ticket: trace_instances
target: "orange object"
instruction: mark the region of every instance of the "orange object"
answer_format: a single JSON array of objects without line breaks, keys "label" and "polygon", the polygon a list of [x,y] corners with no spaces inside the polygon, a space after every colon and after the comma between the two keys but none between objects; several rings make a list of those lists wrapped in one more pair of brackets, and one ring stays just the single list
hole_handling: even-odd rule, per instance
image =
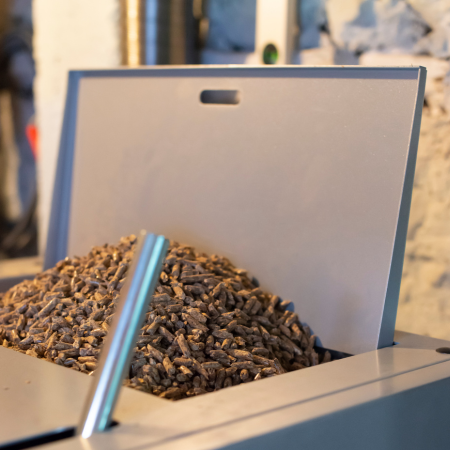
[{"label": "orange object", "polygon": [[36,125],[33,123],[31,123],[26,126],[26,130],[25,131],[35,160],[37,160],[38,155],[37,153],[37,149],[38,133]]}]

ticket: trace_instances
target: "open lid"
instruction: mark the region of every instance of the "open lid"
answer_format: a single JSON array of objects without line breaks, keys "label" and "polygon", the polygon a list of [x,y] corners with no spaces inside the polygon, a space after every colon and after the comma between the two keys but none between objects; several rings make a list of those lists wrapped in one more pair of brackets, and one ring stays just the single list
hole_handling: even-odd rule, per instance
[{"label": "open lid", "polygon": [[70,76],[46,256],[46,268],[68,255],[88,253],[90,246],[112,241],[143,228],[193,246],[205,252],[225,255],[235,264],[248,270],[259,279],[263,288],[293,301],[302,321],[308,323],[324,347],[355,354],[392,344],[399,292],[426,74],[425,68],[307,67],[201,67],[157,68],[71,72]]}]

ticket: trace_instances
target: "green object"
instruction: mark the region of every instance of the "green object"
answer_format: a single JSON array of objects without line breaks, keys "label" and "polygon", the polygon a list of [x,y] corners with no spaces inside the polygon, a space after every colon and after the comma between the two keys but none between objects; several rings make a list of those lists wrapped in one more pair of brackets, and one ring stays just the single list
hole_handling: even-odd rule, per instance
[{"label": "green object", "polygon": [[269,44],[264,48],[263,55],[263,60],[264,64],[276,64],[276,63],[278,59],[278,51],[275,45],[271,44]]}]

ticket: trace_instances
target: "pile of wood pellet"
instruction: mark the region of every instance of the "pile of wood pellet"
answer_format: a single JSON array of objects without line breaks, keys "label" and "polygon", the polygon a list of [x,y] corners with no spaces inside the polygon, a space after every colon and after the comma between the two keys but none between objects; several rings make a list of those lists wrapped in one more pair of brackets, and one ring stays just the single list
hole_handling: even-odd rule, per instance
[{"label": "pile of wood pellet", "polygon": [[[330,353],[319,355],[314,350],[315,337],[306,326],[302,326],[296,313],[290,311],[289,302],[262,291],[255,279],[250,279],[245,270],[235,268],[226,258],[197,253],[193,248],[172,242],[159,281],[137,343],[126,385],[169,399],[177,400],[331,361]],[[107,245],[96,247],[85,257],[67,258],[30,281],[24,281],[0,296],[0,343],[17,351],[86,373],[94,372],[104,340],[107,335],[134,250],[136,236],[123,237],[117,246]]]}]

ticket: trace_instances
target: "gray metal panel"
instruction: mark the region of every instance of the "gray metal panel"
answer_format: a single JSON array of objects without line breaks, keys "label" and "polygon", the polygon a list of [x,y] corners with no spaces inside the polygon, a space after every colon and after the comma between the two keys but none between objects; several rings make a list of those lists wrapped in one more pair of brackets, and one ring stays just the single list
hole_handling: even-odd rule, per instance
[{"label": "gray metal panel", "polygon": [[[450,440],[450,430],[448,426],[448,418],[450,414],[450,363],[447,362],[340,393],[305,404],[285,408],[266,415],[259,415],[240,422],[205,430],[197,434],[166,442],[148,448],[156,450],[204,450],[211,449],[244,450],[274,449],[293,450],[301,449],[312,450],[448,450]],[[96,439],[100,445],[90,446],[92,450],[96,448],[113,448],[101,445],[101,436]],[[73,443],[69,448],[73,449],[77,447]]]},{"label": "gray metal panel", "polygon": [[378,344],[378,348],[381,348],[392,345],[397,313],[398,301],[400,289],[400,282],[402,275],[404,257],[408,224],[414,179],[416,161],[418,146],[426,79],[426,71],[424,71],[423,76],[419,78],[419,82],[415,113],[412,126],[408,157],[404,180],[403,193],[400,208],[395,243],[393,251],[392,261],[387,289],[382,321],[380,329],[380,335]]},{"label": "gray metal panel", "polygon": [[76,107],[78,92],[78,84],[81,73],[75,72],[69,72],[68,85],[63,123],[53,192],[52,204],[46,246],[44,265],[44,270],[53,266],[61,259],[65,259],[68,239],[68,228],[70,209],[70,202],[72,186],[73,162],[73,156],[77,115],[77,111]]},{"label": "gray metal panel", "polygon": [[[19,442],[25,439],[46,435],[75,427],[79,422],[84,404],[87,397],[92,378],[84,374],[4,348],[0,346],[0,415],[0,446]],[[120,421],[129,421],[137,416],[164,405],[168,402],[159,398],[125,387],[121,392],[121,396],[115,414],[115,418]]]},{"label": "gray metal panel", "polygon": [[[286,408],[293,405],[308,404],[322,398],[408,372],[418,372],[425,367],[435,367],[450,360],[450,356],[434,352],[435,345],[448,347],[449,343],[402,333],[399,342],[407,341],[412,348],[401,348],[401,345],[359,355],[335,362],[232,388],[195,398],[172,402],[127,388],[123,389],[114,418],[122,423],[107,444],[125,450],[136,445],[153,445],[159,442],[177,438],[186,433],[192,434]],[[38,436],[77,426],[92,378],[78,372],[0,347],[0,364],[3,369],[0,373],[0,445]],[[360,402],[369,401],[362,395]],[[427,378],[422,378],[423,383],[427,383]],[[327,413],[326,407],[321,413]]]},{"label": "gray metal panel", "polygon": [[[417,68],[323,68],[289,67],[281,68],[186,68],[80,72],[69,89],[79,88],[77,103],[72,99],[67,109],[73,119],[64,134],[75,137],[74,147],[61,145],[63,153],[74,154],[72,193],[70,197],[70,168],[55,186],[55,192],[63,187],[68,193],[60,204],[70,205],[69,227],[57,227],[51,232],[58,243],[47,260],[49,265],[66,254],[85,253],[91,246],[144,228],[193,245],[204,251],[223,254],[261,279],[265,288],[293,301],[303,320],[311,324],[324,346],[349,353],[369,351],[392,340],[398,296],[410,191],[421,105],[424,70]],[[198,98],[203,89],[240,89],[243,99],[239,106],[202,105]],[[61,221],[67,221],[67,213],[60,213]],[[388,289],[388,304],[383,307]]]},{"label": "gray metal panel", "polygon": [[[323,450],[330,449],[358,450],[363,449],[448,449],[449,429],[447,425],[450,408],[450,360],[414,370],[393,373],[382,369],[392,366],[386,359],[404,353],[401,349],[391,348],[352,357],[342,361],[343,365],[349,364],[347,372],[337,370],[339,362],[294,373],[308,375],[308,380],[299,377],[296,388],[290,383],[283,388],[281,381],[286,375],[262,382],[252,383],[198,398],[181,401],[170,407],[122,424],[107,433],[94,436],[87,441],[80,439],[70,439],[42,449],[75,450],[104,450],[171,449],[196,450],[226,448],[234,449],[273,448],[288,449],[299,448]],[[364,377],[344,388],[346,375],[355,377],[355,362],[359,359],[359,368],[363,371],[369,355],[380,357],[380,379],[363,382]],[[324,395],[329,383],[336,383],[342,388]],[[327,381],[318,374],[322,371],[328,372]],[[309,388],[316,392],[308,396]],[[282,401],[276,396],[281,392]],[[313,370],[319,377],[314,379]]]},{"label": "gray metal panel", "polygon": [[19,258],[0,261],[0,292],[4,292],[13,286],[19,283],[25,279],[32,279],[36,274],[42,270],[42,259],[39,257],[26,257],[24,258]]}]

